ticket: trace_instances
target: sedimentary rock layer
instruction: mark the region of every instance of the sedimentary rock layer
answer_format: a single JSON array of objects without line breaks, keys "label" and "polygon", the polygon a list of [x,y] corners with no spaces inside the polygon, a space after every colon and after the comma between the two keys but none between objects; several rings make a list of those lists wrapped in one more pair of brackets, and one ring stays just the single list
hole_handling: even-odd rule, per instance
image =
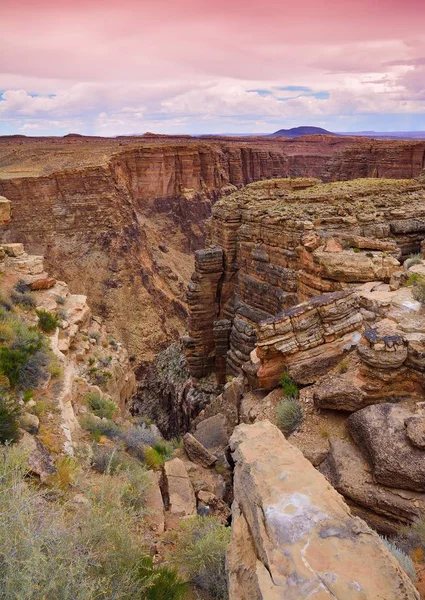
[{"label": "sedimentary rock layer", "polygon": [[[201,141],[187,137],[173,138],[151,136],[110,139],[77,137],[43,139],[22,137],[0,138],[0,193],[13,201],[15,214],[8,240],[24,242],[31,252],[45,255],[50,271],[69,282],[74,292],[87,294],[96,312],[103,314],[139,363],[150,358],[171,339],[183,331],[186,316],[185,287],[193,267],[190,254],[204,243],[204,222],[217,198],[255,180],[292,175],[318,176],[326,180],[367,176],[411,177],[422,169],[425,146],[423,142],[376,141],[345,137],[314,136],[296,140],[254,138],[249,140],[222,138]],[[247,293],[254,288],[248,273],[243,286]],[[282,303],[283,299],[278,297],[271,300],[273,308]],[[288,294],[293,292],[288,281]]]},{"label": "sedimentary rock layer", "polygon": [[[233,322],[229,338],[228,371],[236,375],[247,361],[258,339],[260,352],[271,357],[273,349],[279,354],[289,355],[304,350],[309,363],[316,354],[314,349],[324,338],[335,357],[341,354],[342,337],[355,329],[363,319],[343,296],[329,296],[320,309],[307,304],[292,315],[288,309],[296,304],[324,294],[348,291],[362,284],[378,281],[388,284],[400,271],[400,264],[411,252],[419,252],[425,232],[425,188],[419,180],[356,180],[351,182],[322,184],[311,178],[274,180],[255,183],[217,202],[213,209],[208,241],[216,253],[223,252],[223,273],[216,272],[211,280],[208,297],[203,295],[200,285],[201,275],[196,270],[191,284],[199,292],[188,297],[191,314],[201,313],[207,304],[217,319],[225,317]],[[211,317],[198,328],[195,320],[191,320],[189,362],[192,375],[205,375],[212,364],[214,351],[213,336],[214,321]],[[267,385],[277,383],[275,378],[284,365],[276,363],[276,369]],[[306,371],[303,383],[312,383],[311,377]],[[286,335],[288,347],[283,343]]]}]

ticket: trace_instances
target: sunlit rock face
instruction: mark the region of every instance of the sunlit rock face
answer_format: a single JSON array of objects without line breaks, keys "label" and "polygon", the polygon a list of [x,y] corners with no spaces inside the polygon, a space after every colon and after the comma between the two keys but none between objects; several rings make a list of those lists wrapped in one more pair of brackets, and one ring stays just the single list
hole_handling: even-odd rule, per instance
[{"label": "sunlit rock face", "polygon": [[[330,361],[326,368],[332,364],[332,358],[341,354],[341,346],[350,342],[344,336],[361,327],[364,306],[350,293],[356,288],[381,281],[383,291],[401,272],[401,263],[409,254],[420,251],[425,232],[425,188],[419,180],[363,180],[326,184],[305,178],[301,179],[283,179],[254,183],[216,203],[213,209],[208,240],[209,252],[221,256],[212,273],[206,274],[201,265],[203,257],[199,254],[189,292],[190,335],[187,341],[187,356],[192,375],[199,377],[213,368],[215,355],[214,322],[224,318],[231,322],[228,347],[227,372],[235,376],[249,360],[251,352],[258,341],[258,356],[264,360],[260,378],[264,387],[273,387],[290,355],[296,354],[302,366],[304,356],[308,363],[317,356],[316,348],[326,341]],[[310,383],[325,372],[319,368],[314,376],[305,375],[301,383]],[[399,348],[396,359],[403,362],[404,350]],[[295,311],[290,307],[302,303]],[[196,315],[203,315],[202,324]],[[313,299],[326,295],[322,300]]]},{"label": "sunlit rock face", "polygon": [[419,595],[410,580],[376,534],[359,518],[353,517],[343,499],[301,453],[288,442],[280,431],[267,420],[250,425],[239,425],[229,441],[235,463],[232,538],[228,553],[229,600],[277,600],[285,597],[290,600],[336,598],[342,600],[373,599],[399,600],[418,599]]}]

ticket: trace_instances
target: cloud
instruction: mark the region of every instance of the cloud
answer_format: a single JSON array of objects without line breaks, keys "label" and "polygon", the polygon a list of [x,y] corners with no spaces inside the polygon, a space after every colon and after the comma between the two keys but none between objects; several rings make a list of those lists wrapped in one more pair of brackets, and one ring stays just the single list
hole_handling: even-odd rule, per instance
[{"label": "cloud", "polygon": [[404,121],[404,114],[420,115],[425,112],[424,93],[425,39],[424,35],[425,3],[419,0],[340,0],[301,0],[296,3],[268,0],[258,3],[222,0],[92,0],[88,3],[81,0],[2,0],[2,52],[0,56],[0,112],[3,130],[62,131],[65,123],[84,132],[130,133],[149,129],[205,132],[209,126],[251,131],[264,126],[267,132],[277,118],[281,125],[294,121],[301,123],[323,118],[337,126],[344,118],[355,127],[362,115],[389,115],[388,129]]}]

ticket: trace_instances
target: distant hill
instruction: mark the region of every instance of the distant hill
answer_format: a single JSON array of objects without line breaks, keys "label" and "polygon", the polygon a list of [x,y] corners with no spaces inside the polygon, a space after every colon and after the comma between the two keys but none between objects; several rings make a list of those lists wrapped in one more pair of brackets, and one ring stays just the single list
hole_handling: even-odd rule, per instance
[{"label": "distant hill", "polygon": [[269,135],[269,137],[279,137],[279,136],[291,138],[295,138],[306,135],[313,135],[317,134],[328,135],[338,135],[319,127],[309,126],[300,126],[289,129],[281,129]]}]

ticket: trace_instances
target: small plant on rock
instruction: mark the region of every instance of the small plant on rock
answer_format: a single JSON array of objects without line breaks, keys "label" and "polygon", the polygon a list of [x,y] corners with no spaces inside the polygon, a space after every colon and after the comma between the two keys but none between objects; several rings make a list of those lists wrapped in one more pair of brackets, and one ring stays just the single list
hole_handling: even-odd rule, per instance
[{"label": "small plant on rock", "polygon": [[35,311],[39,320],[38,325],[42,331],[46,333],[50,333],[54,331],[58,327],[60,323],[59,318],[48,311],[41,309]]},{"label": "small plant on rock", "polygon": [[287,373],[285,373],[280,377],[279,383],[283,391],[284,397],[294,398],[298,397],[299,390],[297,385]]},{"label": "small plant on rock", "polygon": [[400,566],[405,572],[409,576],[414,584],[417,580],[416,572],[413,561],[411,557],[398,547],[398,545],[391,540],[383,536],[379,536],[387,548],[399,562]]},{"label": "small plant on rock", "polygon": [[276,419],[279,429],[287,436],[298,428],[302,421],[302,411],[301,406],[296,398],[292,397],[288,397],[282,399],[279,403],[276,410]]},{"label": "small plant on rock", "polygon": [[422,258],[420,254],[412,254],[405,260],[404,265],[406,269],[408,269],[413,266],[422,262]]}]

